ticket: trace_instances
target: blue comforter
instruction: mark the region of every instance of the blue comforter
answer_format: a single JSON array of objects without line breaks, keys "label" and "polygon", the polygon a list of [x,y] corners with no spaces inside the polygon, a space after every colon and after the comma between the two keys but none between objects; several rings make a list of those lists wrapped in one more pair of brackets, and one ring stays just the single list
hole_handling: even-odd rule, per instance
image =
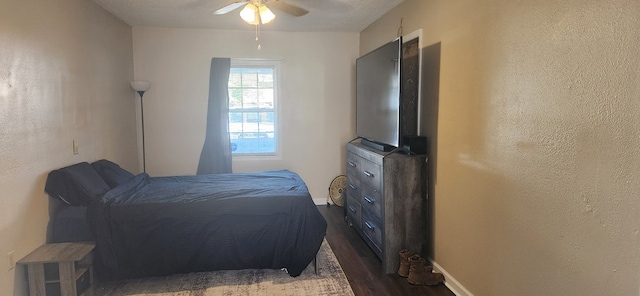
[{"label": "blue comforter", "polygon": [[276,269],[286,268],[291,276],[298,276],[314,258],[323,240],[326,230],[326,222],[314,204],[306,186],[298,175],[288,170],[262,172],[168,177],[150,177],[144,173],[107,192],[100,201],[89,206],[89,218],[96,240],[96,269],[101,278],[127,278],[166,275],[176,273],[229,269],[266,268]]}]

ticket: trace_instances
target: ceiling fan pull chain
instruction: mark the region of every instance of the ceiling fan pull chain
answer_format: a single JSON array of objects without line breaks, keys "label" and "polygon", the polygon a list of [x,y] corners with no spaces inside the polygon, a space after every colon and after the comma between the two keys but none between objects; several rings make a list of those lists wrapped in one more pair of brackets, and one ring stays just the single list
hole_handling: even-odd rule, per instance
[{"label": "ceiling fan pull chain", "polygon": [[260,25],[259,22],[256,26],[256,35],[255,39],[258,44],[257,47],[258,51],[259,49],[260,51],[261,47],[259,40],[260,34]]}]

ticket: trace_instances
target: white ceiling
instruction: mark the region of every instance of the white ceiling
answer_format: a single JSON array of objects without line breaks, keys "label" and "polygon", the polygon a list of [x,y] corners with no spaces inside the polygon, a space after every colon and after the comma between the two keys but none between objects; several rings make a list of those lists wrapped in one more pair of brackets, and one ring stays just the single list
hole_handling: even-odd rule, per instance
[{"label": "white ceiling", "polygon": [[[254,26],[244,23],[239,16],[240,8],[225,15],[217,15],[211,14],[216,10],[238,0],[91,0],[132,26],[148,26],[178,28],[204,28],[230,30],[254,30]],[[359,32],[404,0],[281,0],[287,3],[301,7],[309,11],[306,15],[298,17],[293,16],[272,8],[277,17],[273,22],[261,26],[261,30],[286,31],[318,31],[341,32]]]}]

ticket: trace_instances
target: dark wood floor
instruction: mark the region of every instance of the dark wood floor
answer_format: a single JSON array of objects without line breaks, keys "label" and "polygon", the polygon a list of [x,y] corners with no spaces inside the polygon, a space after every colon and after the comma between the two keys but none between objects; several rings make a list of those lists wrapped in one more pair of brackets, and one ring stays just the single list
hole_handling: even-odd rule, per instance
[{"label": "dark wood floor", "polygon": [[356,232],[343,220],[343,208],[335,206],[318,206],[319,210],[325,218],[328,225],[326,238],[342,267],[356,296],[367,295],[416,295],[439,296],[450,296],[455,295],[443,284],[435,286],[412,286],[404,279],[395,274],[384,274],[382,270],[381,262]]}]

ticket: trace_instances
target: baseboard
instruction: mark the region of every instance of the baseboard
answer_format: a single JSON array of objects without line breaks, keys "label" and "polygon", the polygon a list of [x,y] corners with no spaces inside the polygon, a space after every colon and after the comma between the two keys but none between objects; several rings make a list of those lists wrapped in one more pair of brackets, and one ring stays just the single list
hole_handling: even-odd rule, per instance
[{"label": "baseboard", "polygon": [[315,205],[326,205],[327,201],[325,197],[325,199],[321,199],[313,198],[313,201]]},{"label": "baseboard", "polygon": [[473,296],[473,294],[468,290],[459,282],[431,258],[429,258],[435,272],[438,272],[443,274],[445,278],[445,284],[455,295],[460,296]]}]

